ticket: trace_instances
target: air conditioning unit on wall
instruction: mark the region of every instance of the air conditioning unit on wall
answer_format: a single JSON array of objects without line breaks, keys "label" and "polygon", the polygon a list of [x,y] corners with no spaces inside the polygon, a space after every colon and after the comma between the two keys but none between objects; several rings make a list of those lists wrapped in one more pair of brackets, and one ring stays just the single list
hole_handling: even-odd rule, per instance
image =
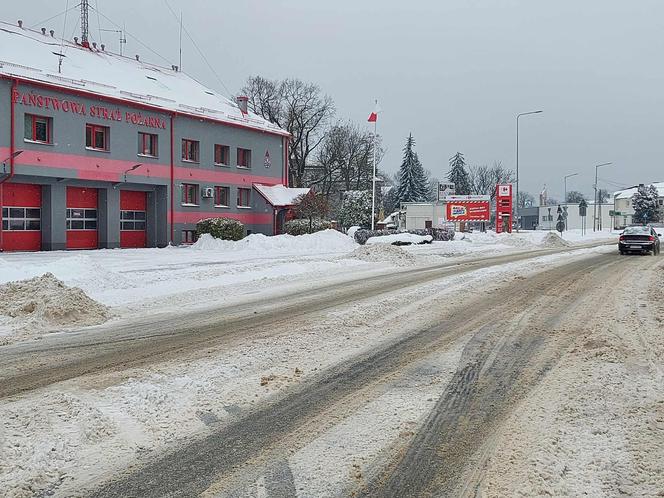
[{"label": "air conditioning unit on wall", "polygon": [[214,189],[211,187],[207,187],[203,189],[202,197],[205,198],[212,198],[214,194]]}]

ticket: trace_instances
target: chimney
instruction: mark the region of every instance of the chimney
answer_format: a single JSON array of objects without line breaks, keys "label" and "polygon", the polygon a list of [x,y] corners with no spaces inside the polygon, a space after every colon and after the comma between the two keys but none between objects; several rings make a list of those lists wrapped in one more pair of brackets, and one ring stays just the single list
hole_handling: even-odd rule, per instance
[{"label": "chimney", "polygon": [[139,55],[137,54],[135,55],[136,61],[139,61]]},{"label": "chimney", "polygon": [[23,22],[22,20],[18,20],[18,26],[19,28],[23,28]]},{"label": "chimney", "polygon": [[100,45],[102,53],[104,50],[105,52],[105,44],[102,44]]},{"label": "chimney", "polygon": [[42,27],[41,29],[42,35],[46,35],[46,28]]},{"label": "chimney", "polygon": [[246,96],[240,96],[236,97],[236,102],[238,106],[242,113],[243,114],[247,114],[248,112],[248,97]]},{"label": "chimney", "polygon": [[53,37],[54,37],[54,30],[50,30],[50,36]]}]

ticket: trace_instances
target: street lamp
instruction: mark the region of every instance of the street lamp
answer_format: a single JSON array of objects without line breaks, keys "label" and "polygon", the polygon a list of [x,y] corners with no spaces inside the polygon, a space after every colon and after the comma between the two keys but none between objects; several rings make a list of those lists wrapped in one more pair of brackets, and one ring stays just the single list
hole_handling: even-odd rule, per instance
[{"label": "street lamp", "polygon": [[541,110],[536,110],[517,114],[516,119],[516,210],[515,208],[516,219],[517,233],[519,229],[519,117],[534,114],[538,114],[544,112]]},{"label": "street lamp", "polygon": [[594,195],[594,216],[593,231],[595,232],[599,225],[597,216],[598,210],[598,191],[597,187],[598,177],[598,168],[605,166],[611,165],[613,163],[611,162],[603,163],[595,166],[595,172]]},{"label": "street lamp", "polygon": [[123,175],[125,184],[127,181],[127,173],[128,173],[135,170],[141,166],[142,166],[142,163],[138,163],[133,166],[125,171],[124,171]]},{"label": "street lamp", "polygon": [[[580,173],[572,173],[574,174],[565,175],[564,178],[564,197],[563,201],[566,207],[568,203],[567,198],[567,178],[573,177],[578,175]],[[567,230],[567,218],[565,218],[565,230]]]},{"label": "street lamp", "polygon": [[3,166],[3,174],[7,174],[6,169],[6,163],[8,160],[16,158],[19,155],[23,153],[23,150],[18,150],[14,152],[9,156],[1,161]]}]

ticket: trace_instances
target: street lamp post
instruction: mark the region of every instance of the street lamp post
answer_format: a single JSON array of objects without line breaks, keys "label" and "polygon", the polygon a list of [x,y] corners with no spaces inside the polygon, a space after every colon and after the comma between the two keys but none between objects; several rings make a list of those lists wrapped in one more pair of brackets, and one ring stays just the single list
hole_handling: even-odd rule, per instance
[{"label": "street lamp post", "polygon": [[594,195],[594,200],[593,219],[594,217],[593,229],[594,233],[598,227],[598,220],[597,216],[598,210],[598,191],[597,187],[598,177],[598,168],[600,167],[607,166],[612,164],[612,162],[605,163],[599,164],[595,166],[595,172]]},{"label": "street lamp post", "polygon": [[538,114],[544,112],[541,110],[536,110],[517,114],[516,119],[516,206],[515,210],[517,233],[519,229],[519,162],[519,117],[534,114]]},{"label": "street lamp post", "polygon": [[[566,207],[568,206],[567,197],[567,179],[571,177],[577,176],[580,173],[572,173],[574,174],[565,175],[564,178],[564,197],[563,201]],[[565,218],[565,230],[567,230],[567,218]]]}]

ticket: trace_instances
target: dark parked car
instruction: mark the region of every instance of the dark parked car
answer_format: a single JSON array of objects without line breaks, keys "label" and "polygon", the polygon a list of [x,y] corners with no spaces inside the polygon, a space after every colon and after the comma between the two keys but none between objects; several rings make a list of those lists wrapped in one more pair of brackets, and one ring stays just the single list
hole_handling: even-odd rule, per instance
[{"label": "dark parked car", "polygon": [[661,233],[657,233],[651,226],[631,226],[624,229],[623,233],[620,235],[618,243],[620,254],[633,253],[631,252],[659,254],[660,250],[660,239]]}]

